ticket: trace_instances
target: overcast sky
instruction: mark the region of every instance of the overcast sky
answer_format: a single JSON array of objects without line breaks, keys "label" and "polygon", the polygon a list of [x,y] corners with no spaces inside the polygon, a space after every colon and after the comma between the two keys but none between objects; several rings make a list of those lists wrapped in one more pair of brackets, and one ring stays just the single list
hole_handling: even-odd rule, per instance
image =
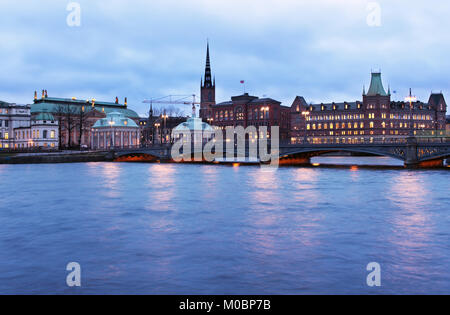
[{"label": "overcast sky", "polygon": [[245,79],[247,91],[254,95],[272,97],[290,106],[296,95],[303,95],[308,102],[352,101],[361,99],[363,85],[369,86],[371,69],[382,69],[384,84],[397,92],[393,99],[404,99],[410,86],[419,99],[427,101],[431,91],[443,91],[446,98],[450,99],[449,77],[450,73],[450,2],[439,0],[393,0],[377,1],[381,11],[369,0],[175,0],[79,0],[81,11],[81,26],[70,27],[67,23],[67,5],[72,1],[60,0],[0,0],[0,70],[0,100],[19,103],[32,103],[34,90],[48,89],[49,96],[88,98],[111,101],[118,95],[121,100],[127,95],[131,107],[143,116],[147,111],[142,99],[173,94],[199,94],[200,79],[204,71],[207,38],[210,42],[213,72],[217,82],[217,101],[224,101],[244,91],[240,81]]}]

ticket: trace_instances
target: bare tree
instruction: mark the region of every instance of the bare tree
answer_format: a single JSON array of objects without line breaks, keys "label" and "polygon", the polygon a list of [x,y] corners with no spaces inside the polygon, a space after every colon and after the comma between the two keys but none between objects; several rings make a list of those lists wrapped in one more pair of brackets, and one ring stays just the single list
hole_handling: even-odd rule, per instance
[{"label": "bare tree", "polygon": [[78,143],[81,149],[82,142],[82,138],[84,134],[85,128],[85,127],[87,124],[87,116],[85,112],[84,107],[82,107],[78,109],[78,124],[79,130],[78,128],[79,133],[78,138]]},{"label": "bare tree", "polygon": [[78,115],[79,117],[78,109],[74,106],[66,105],[62,105],[64,110],[64,125],[65,129],[67,132],[68,147],[71,148],[73,147],[72,133],[75,128],[77,127],[78,123]]},{"label": "bare tree", "polygon": [[61,150],[62,146],[62,135],[65,113],[65,106],[61,105],[57,105],[54,110],[55,118],[58,123],[58,137],[59,147]]}]

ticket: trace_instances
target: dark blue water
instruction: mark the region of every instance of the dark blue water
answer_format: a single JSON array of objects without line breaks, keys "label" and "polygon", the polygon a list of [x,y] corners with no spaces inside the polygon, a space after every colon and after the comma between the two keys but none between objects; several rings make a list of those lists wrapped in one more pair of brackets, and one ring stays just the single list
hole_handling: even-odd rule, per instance
[{"label": "dark blue water", "polygon": [[[89,163],[85,164],[35,165],[0,165],[0,293],[78,294],[124,293],[173,294],[275,294],[338,293],[342,294],[389,293],[450,293],[450,183],[448,170],[412,171],[396,169],[281,168],[275,172],[264,171],[257,167],[243,167],[141,164]],[[82,267],[82,287],[74,289],[66,286],[66,264],[77,261]],[[382,267],[382,288],[369,288],[366,283],[366,265],[377,261]]]}]

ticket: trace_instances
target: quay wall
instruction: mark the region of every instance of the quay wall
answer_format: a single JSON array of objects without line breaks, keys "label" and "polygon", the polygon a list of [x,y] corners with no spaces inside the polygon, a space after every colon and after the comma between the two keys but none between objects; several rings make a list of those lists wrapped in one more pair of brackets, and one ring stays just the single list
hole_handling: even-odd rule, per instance
[{"label": "quay wall", "polygon": [[0,164],[33,164],[56,163],[68,163],[91,162],[97,162],[112,161],[105,152],[98,152],[94,153],[70,153],[48,154],[23,155],[19,154],[0,154]]}]

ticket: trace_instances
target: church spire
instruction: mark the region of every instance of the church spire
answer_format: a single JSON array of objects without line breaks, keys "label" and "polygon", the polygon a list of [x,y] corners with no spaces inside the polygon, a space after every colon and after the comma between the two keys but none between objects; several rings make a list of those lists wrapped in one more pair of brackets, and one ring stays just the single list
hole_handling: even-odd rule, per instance
[{"label": "church spire", "polygon": [[210,57],[209,44],[209,40],[207,44],[207,49],[206,64],[205,71],[204,86],[207,87],[211,87],[213,86],[212,79],[212,75]]}]

